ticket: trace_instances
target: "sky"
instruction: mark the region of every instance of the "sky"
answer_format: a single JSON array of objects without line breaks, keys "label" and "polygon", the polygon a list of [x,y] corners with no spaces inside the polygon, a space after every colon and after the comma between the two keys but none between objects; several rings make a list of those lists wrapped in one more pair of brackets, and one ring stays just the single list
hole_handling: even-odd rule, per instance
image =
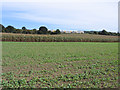
[{"label": "sky", "polygon": [[100,31],[104,29],[111,32],[117,32],[118,30],[118,1],[120,0],[2,0],[0,2],[2,5],[2,11],[0,8],[1,13],[0,16],[2,16],[0,19],[1,21],[2,19],[2,23],[6,28],[6,26],[11,25],[15,27],[16,28],[21,28],[24,26],[29,29],[34,29],[34,28],[38,29],[41,26],[46,26],[48,29],[53,30],[59,29],[62,30],[68,30],[92,31],[92,30],[96,31]]}]

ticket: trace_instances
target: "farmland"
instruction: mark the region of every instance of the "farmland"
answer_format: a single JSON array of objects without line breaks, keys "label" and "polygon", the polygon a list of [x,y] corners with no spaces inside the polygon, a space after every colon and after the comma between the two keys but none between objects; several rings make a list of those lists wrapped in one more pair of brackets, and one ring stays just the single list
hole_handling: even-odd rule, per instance
[{"label": "farmland", "polygon": [[2,41],[7,41],[22,42],[118,42],[118,36],[112,36],[102,35],[86,34],[67,34],[51,35],[46,35],[30,34],[20,34],[6,33],[2,33]]},{"label": "farmland", "polygon": [[110,43],[88,42],[2,42],[2,87],[7,88],[59,88],[118,88],[118,43]]}]

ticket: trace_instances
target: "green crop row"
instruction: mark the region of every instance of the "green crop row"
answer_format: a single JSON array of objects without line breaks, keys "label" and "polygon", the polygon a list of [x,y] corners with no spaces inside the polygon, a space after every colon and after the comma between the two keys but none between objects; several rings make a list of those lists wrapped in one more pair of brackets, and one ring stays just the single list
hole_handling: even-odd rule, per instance
[{"label": "green crop row", "polygon": [[119,70],[118,65],[119,61],[118,60],[118,43],[110,43],[90,42],[2,42],[2,71],[1,75],[2,77],[2,81],[0,85],[4,88],[34,88],[118,88],[118,75],[119,77],[118,70]]}]

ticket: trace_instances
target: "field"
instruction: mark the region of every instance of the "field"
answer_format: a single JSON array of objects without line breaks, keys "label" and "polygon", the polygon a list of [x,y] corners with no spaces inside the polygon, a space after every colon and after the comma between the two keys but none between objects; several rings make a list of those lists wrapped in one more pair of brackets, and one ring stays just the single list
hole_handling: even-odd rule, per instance
[{"label": "field", "polygon": [[5,88],[35,88],[87,88],[118,88],[118,43],[109,43],[89,42],[2,42],[2,71],[3,69],[2,76],[3,80],[2,81],[2,86]]},{"label": "field", "polygon": [[51,35],[45,35],[29,34],[20,34],[6,33],[2,33],[2,41],[7,41],[22,42],[118,42],[118,36],[111,36],[101,35],[85,34],[67,34]]}]

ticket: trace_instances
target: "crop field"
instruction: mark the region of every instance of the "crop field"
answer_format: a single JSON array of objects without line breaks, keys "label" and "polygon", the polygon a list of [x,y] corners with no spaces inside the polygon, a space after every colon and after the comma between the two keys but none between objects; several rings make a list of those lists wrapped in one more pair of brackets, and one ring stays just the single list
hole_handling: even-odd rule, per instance
[{"label": "crop field", "polygon": [[44,35],[28,34],[20,34],[6,33],[2,33],[2,41],[7,41],[22,42],[118,42],[118,36],[113,36],[101,35],[85,34],[67,34],[51,35]]},{"label": "crop field", "polygon": [[118,88],[118,43],[114,43],[86,42],[2,42],[2,83],[1,83],[3,88]]}]

